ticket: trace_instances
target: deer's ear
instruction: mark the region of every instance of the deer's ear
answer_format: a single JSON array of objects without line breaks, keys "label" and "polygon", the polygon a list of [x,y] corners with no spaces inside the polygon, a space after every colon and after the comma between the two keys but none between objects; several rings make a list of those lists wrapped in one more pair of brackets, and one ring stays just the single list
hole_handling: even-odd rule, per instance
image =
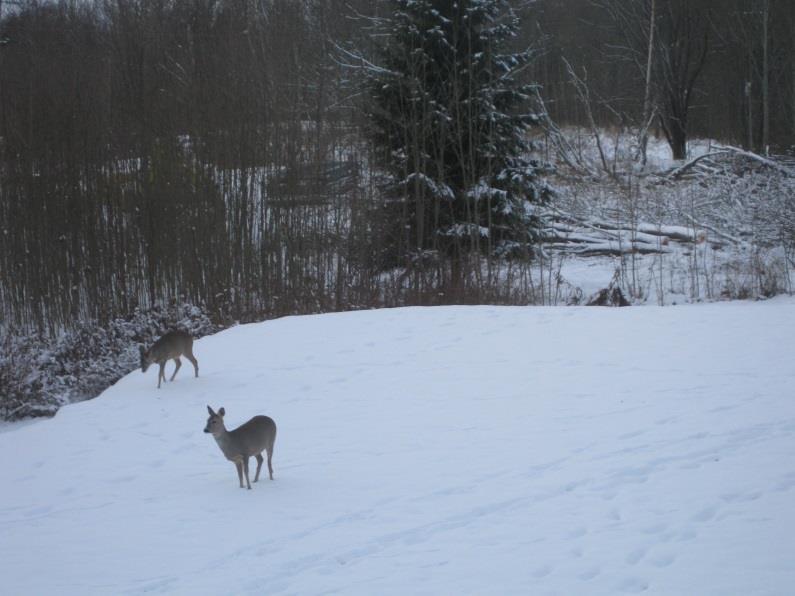
[{"label": "deer's ear", "polygon": [[211,416],[215,414],[212,409],[208,404],[207,407],[208,412]]},{"label": "deer's ear", "polygon": [[222,407],[221,407],[218,412],[218,415],[222,417],[225,415],[225,409]]}]

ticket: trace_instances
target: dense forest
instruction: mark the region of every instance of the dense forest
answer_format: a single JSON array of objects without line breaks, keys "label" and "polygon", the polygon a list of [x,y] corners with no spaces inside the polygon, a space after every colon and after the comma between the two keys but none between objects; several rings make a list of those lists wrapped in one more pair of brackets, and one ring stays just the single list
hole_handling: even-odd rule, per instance
[{"label": "dense forest", "polygon": [[534,1],[194,0],[2,1],[0,5],[0,329],[6,336],[34,333],[47,338],[83,325],[106,326],[112,321],[175,305],[192,304],[217,325],[283,315],[381,306],[466,302],[533,303],[540,282],[528,269],[537,258],[538,221],[528,204],[543,204],[553,195],[543,179],[551,166],[532,154],[533,142],[549,132],[549,124],[632,131],[639,140],[638,163],[644,162],[648,135],[666,139],[675,159],[687,158],[687,140],[700,135],[766,155],[791,153],[795,140],[795,15],[790,0],[538,0]]},{"label": "dense forest", "polygon": [[[409,277],[401,282],[386,280],[374,255],[385,248],[373,211],[379,199],[378,181],[370,166],[373,149],[362,132],[363,95],[345,48],[366,56],[376,53],[371,17],[384,18],[396,10],[393,3],[350,2],[105,0],[93,2],[3,2],[0,37],[0,223],[0,301],[6,324],[53,331],[83,319],[104,320],[173,299],[184,299],[235,319],[432,299],[445,279]],[[672,85],[691,86],[685,134],[708,136],[760,150],[785,151],[795,137],[795,16],[787,0],[712,2],[657,0],[658,39],[668,48],[651,57],[658,63],[673,60]],[[643,117],[650,2],[550,1],[516,3],[522,29],[513,41],[536,54],[523,75],[538,85],[553,117],[560,125],[587,119],[566,68],[588,81],[597,123],[602,126],[639,126]],[[684,89],[660,85],[655,101],[661,108],[651,127],[664,126],[668,99]]]}]

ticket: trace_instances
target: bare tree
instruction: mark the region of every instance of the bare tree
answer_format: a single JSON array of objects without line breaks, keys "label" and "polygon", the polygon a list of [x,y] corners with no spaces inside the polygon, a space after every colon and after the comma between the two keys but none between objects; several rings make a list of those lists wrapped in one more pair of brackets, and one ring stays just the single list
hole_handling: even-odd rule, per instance
[{"label": "bare tree", "polygon": [[695,84],[705,64],[708,48],[708,32],[709,22],[704,9],[687,0],[668,0],[662,10],[659,32],[659,45],[658,76],[660,123],[673,154],[673,159],[684,159],[687,155],[688,119]]},{"label": "bare tree", "polygon": [[648,131],[654,117],[654,108],[652,104],[652,80],[654,51],[656,24],[656,0],[651,0],[648,29],[647,58],[645,76],[644,94],[643,111],[639,136],[638,149],[641,163],[645,166],[647,157]]},{"label": "bare tree", "polygon": [[769,22],[770,0],[763,0],[761,13],[762,25],[762,104],[763,115],[762,132],[762,148],[766,156],[769,152],[770,138],[770,105],[769,82]]}]

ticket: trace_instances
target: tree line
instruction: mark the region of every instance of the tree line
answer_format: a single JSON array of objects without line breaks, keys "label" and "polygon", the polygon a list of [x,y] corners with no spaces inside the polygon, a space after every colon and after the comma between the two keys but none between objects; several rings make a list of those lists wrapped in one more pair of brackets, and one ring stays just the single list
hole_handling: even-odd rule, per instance
[{"label": "tree line", "polygon": [[[366,2],[270,0],[50,0],[0,3],[0,308],[6,326],[50,333],[84,320],[105,321],[177,299],[200,305],[219,320],[253,320],[266,316],[412,303],[530,301],[536,288],[529,273],[536,222],[520,197],[536,202],[547,196],[536,164],[521,161],[527,149],[515,128],[534,124],[528,103],[537,89],[557,122],[657,129],[681,150],[688,135],[704,134],[759,149],[789,147],[795,132],[795,81],[792,16],[786,2],[650,0],[629,3],[589,0],[539,0],[533,3],[486,1]],[[431,53],[445,47],[407,38],[397,24],[406,15],[472,50],[466,63],[437,63]],[[451,98],[496,108],[489,124],[457,110]],[[377,76],[389,62],[405,74],[390,82]],[[494,92],[502,67],[517,84]],[[487,10],[472,30],[462,10]],[[592,102],[584,104],[575,80],[587,86]],[[500,40],[482,38],[483,27],[506,35]],[[446,79],[473,68],[477,77]],[[492,153],[481,151],[471,140],[492,145]],[[450,83],[442,96],[435,83]]]},{"label": "tree line", "polygon": [[795,142],[795,11],[790,0],[538,0],[524,26],[545,35],[545,48],[533,65],[533,76],[542,84],[552,116],[560,122],[587,124],[586,108],[573,88],[566,66],[567,60],[581,76],[586,76],[592,93],[592,109],[598,122],[605,126],[644,127],[644,102],[649,81],[656,115],[650,126],[662,137],[668,134],[678,137],[698,136],[729,142],[760,153],[792,151]]},{"label": "tree line", "polygon": [[4,13],[0,57],[0,148],[2,305],[4,317],[16,325],[55,329],[81,319],[104,320],[174,298],[201,304],[217,315],[245,320],[265,312],[278,313],[329,308],[359,300],[355,293],[369,291],[353,279],[338,287],[332,281],[347,262],[330,263],[352,231],[332,186],[319,201],[306,183],[308,177],[323,181],[324,169],[337,165],[354,177],[360,148],[350,134],[351,124],[343,106],[333,104],[339,79],[327,60],[334,27],[345,24],[331,3],[264,2],[200,0],[192,2],[105,0],[94,2],[31,2]]}]

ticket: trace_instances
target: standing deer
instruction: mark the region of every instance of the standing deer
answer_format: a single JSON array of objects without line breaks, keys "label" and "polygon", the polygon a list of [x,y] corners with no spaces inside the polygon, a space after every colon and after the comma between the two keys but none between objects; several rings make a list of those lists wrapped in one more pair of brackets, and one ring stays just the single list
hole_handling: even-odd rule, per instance
[{"label": "standing deer", "polygon": [[184,355],[193,364],[196,378],[198,375],[198,363],[192,352],[193,338],[188,333],[181,331],[172,331],[165,334],[153,344],[149,350],[145,350],[143,346],[140,346],[141,370],[145,373],[150,365],[155,363],[159,364],[158,387],[160,389],[161,381],[165,381],[165,362],[170,359],[175,360],[176,367],[169,381],[173,381],[181,365],[180,355]]},{"label": "standing deer", "polygon": [[270,480],[273,480],[272,456],[277,429],[275,422],[268,416],[258,415],[232,431],[227,431],[223,419],[225,411],[222,406],[216,414],[208,404],[207,408],[209,415],[204,432],[212,434],[221,450],[227,459],[235,463],[241,488],[245,488],[243,482],[244,474],[248,490],[252,488],[249,479],[249,458],[253,455],[257,461],[257,468],[254,482],[258,481],[263,460],[262,451],[267,451],[267,460]]}]

